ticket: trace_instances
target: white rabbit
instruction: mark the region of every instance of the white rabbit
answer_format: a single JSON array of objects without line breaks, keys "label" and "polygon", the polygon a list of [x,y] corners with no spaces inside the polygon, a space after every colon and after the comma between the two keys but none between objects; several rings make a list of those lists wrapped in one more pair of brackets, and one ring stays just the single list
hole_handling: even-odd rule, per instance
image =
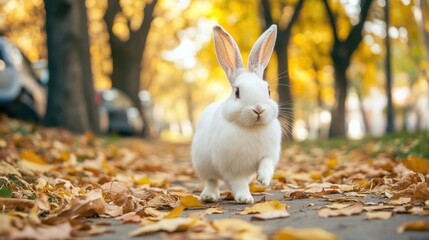
[{"label": "white rabbit", "polygon": [[281,145],[281,127],[278,118],[278,104],[270,98],[270,92],[267,82],[262,79],[264,70],[269,62],[275,43],[277,31],[277,26],[273,25],[261,35],[251,50],[247,70],[244,69],[242,58],[237,45],[233,39],[222,27],[217,25],[213,29],[215,50],[218,61],[225,72],[232,86],[232,93],[227,99],[213,103],[206,108],[202,115],[192,143],[192,162],[197,173],[206,183],[204,190],[201,194],[200,199],[205,202],[213,202],[219,199],[218,181],[223,180],[228,184],[232,191],[235,201],[239,203],[253,203],[254,199],[250,193],[248,185],[256,172],[257,180],[265,186],[269,185],[279,158]]}]

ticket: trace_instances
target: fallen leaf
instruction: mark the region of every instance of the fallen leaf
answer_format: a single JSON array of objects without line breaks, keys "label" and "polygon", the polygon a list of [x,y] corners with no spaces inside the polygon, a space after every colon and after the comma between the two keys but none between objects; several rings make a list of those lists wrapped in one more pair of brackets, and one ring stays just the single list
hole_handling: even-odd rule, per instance
[{"label": "fallen leaf", "polygon": [[224,209],[223,209],[219,207],[212,207],[205,210],[206,215],[207,214],[220,214],[224,213]]},{"label": "fallen leaf", "polygon": [[429,231],[429,222],[421,220],[417,221],[406,222],[400,226],[397,230],[398,233],[401,233],[405,231]]},{"label": "fallen leaf", "polygon": [[403,164],[409,169],[417,173],[420,173],[425,174],[429,173],[429,160],[427,160],[421,157],[419,157],[412,155],[413,156],[409,156],[408,159],[402,161]]},{"label": "fallen leaf", "polygon": [[164,218],[175,218],[180,216],[186,207],[183,204],[179,205],[179,206],[175,208],[167,214]]},{"label": "fallen leaf", "polygon": [[7,198],[0,198],[0,209],[2,209],[2,211],[9,211],[13,210],[26,212],[30,209],[35,205],[35,202],[32,200],[23,199]]},{"label": "fallen leaf", "polygon": [[2,161],[1,163],[0,161],[0,176],[15,175],[21,177],[21,173],[13,166],[7,163]]},{"label": "fallen leaf", "polygon": [[23,160],[27,160],[27,161],[39,164],[46,164],[45,160],[44,160],[37,154],[34,151],[30,150],[25,150],[19,153],[19,157]]},{"label": "fallen leaf", "polygon": [[262,240],[267,238],[263,232],[263,228],[240,219],[224,218],[226,219],[217,219],[212,222],[213,227],[217,230],[218,234],[216,238],[238,239],[257,240]]},{"label": "fallen leaf", "polygon": [[319,211],[318,214],[319,216],[324,218],[328,217],[347,216],[356,215],[361,213],[363,209],[363,205],[359,203],[355,203],[357,204],[352,204],[349,206],[339,209],[331,209],[326,207],[322,207]]},{"label": "fallen leaf", "polygon": [[242,211],[236,213],[236,214],[241,215],[269,212],[279,210],[285,210],[287,205],[277,200],[272,200],[274,201],[269,201],[255,204],[251,207],[247,207]]},{"label": "fallen leaf", "polygon": [[124,204],[125,201],[127,197],[131,192],[128,187],[126,187],[125,183],[116,181],[112,182],[108,182],[102,185],[101,187],[107,198],[112,200],[115,204],[120,205]]},{"label": "fallen leaf", "polygon": [[251,220],[268,220],[272,219],[285,218],[290,216],[290,214],[285,210],[276,210],[278,211],[274,211],[266,212],[254,215],[251,218]]},{"label": "fallen leaf", "polygon": [[163,219],[158,222],[151,224],[143,226],[129,233],[129,237],[133,237],[162,231],[169,232],[183,231],[185,230],[197,222],[197,220],[190,218],[172,218],[170,219]]},{"label": "fallen leaf", "polygon": [[400,198],[395,200],[391,200],[387,203],[394,205],[400,205],[407,204],[411,202],[411,198],[407,197],[400,197]]},{"label": "fallen leaf", "polygon": [[389,219],[392,215],[392,212],[386,212],[381,211],[377,212],[367,212],[366,215],[367,219],[371,220],[372,219],[380,219],[385,220]]},{"label": "fallen leaf", "polygon": [[286,227],[274,233],[271,238],[273,240],[281,240],[285,239],[296,240],[335,240],[340,239],[335,235],[325,230],[320,228],[296,228]]},{"label": "fallen leaf", "polygon": [[187,195],[179,198],[180,202],[184,205],[186,209],[196,209],[207,208],[207,206],[202,205],[198,198],[193,195]]},{"label": "fallen leaf", "polygon": [[261,185],[257,185],[252,183],[252,184],[249,185],[250,192],[255,193],[259,193],[263,192],[267,190],[267,187]]}]

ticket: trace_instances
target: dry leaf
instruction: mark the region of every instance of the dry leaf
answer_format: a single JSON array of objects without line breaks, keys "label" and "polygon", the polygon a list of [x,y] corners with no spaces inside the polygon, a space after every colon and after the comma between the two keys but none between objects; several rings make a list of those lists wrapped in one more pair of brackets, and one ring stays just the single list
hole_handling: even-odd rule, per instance
[{"label": "dry leaf", "polygon": [[371,220],[372,219],[380,219],[385,220],[389,219],[392,215],[392,212],[386,212],[381,211],[377,212],[367,212],[366,215],[367,219]]},{"label": "dry leaf", "polygon": [[224,209],[223,209],[219,207],[212,207],[205,210],[206,215],[207,214],[220,214],[224,213]]},{"label": "dry leaf", "polygon": [[287,205],[277,200],[272,200],[274,201],[269,201],[255,204],[251,207],[247,207],[242,211],[236,213],[236,214],[241,215],[258,213],[262,213],[267,212],[279,210],[285,210]]},{"label": "dry leaf", "polygon": [[272,219],[285,218],[290,216],[290,214],[285,210],[276,210],[278,211],[274,211],[266,212],[254,215],[251,218],[251,220],[268,220]]},{"label": "dry leaf", "polygon": [[151,224],[143,226],[129,233],[129,236],[133,237],[163,231],[168,232],[183,231],[185,230],[197,222],[197,220],[189,218],[172,218],[170,219],[163,219],[158,222]]},{"label": "dry leaf", "polygon": [[340,239],[335,235],[325,230],[320,228],[295,228],[287,227],[278,231],[272,235],[271,239],[274,240],[281,240],[285,239],[296,240],[335,240]]},{"label": "dry leaf", "polygon": [[213,227],[218,231],[218,235],[216,235],[216,238],[238,239],[257,240],[263,240],[267,238],[263,232],[263,228],[240,219],[231,219],[225,218],[227,219],[217,219],[212,222]]},{"label": "dry leaf", "polygon": [[113,182],[108,182],[102,185],[101,187],[107,198],[112,200],[115,204],[120,205],[124,204],[125,201],[127,197],[131,192],[127,186],[122,182],[115,181]]},{"label": "dry leaf", "polygon": [[391,200],[387,203],[394,205],[402,205],[407,204],[411,202],[411,198],[407,197],[400,197],[400,198],[395,200]]},{"label": "dry leaf", "polygon": [[361,213],[363,209],[363,205],[359,203],[355,203],[357,204],[351,204],[351,205],[341,209],[332,209],[325,207],[323,207],[319,210],[318,215],[325,218],[328,217],[347,216],[356,215]]},{"label": "dry leaf", "polygon": [[401,233],[405,231],[429,231],[429,222],[421,220],[419,221],[405,222],[404,224],[400,226],[397,230],[398,233]]}]

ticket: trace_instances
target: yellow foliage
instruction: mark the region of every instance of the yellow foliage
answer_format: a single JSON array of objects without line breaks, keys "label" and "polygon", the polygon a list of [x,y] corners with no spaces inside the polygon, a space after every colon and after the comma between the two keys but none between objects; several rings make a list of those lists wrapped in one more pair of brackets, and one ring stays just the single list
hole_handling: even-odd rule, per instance
[{"label": "yellow foliage", "polygon": [[425,174],[429,173],[429,160],[425,159],[421,157],[418,157],[414,155],[410,156],[409,155],[408,159],[402,161],[403,164],[409,169],[417,173],[420,173]]}]

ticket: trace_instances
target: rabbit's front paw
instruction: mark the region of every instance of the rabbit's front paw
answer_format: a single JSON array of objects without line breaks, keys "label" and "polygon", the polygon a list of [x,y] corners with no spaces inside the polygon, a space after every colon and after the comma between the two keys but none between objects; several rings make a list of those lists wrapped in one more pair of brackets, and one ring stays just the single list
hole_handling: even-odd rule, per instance
[{"label": "rabbit's front paw", "polygon": [[234,198],[237,203],[244,204],[249,204],[254,202],[254,200],[251,194],[249,193],[251,192],[246,192],[248,193],[239,193],[235,196],[234,197]]},{"label": "rabbit's front paw", "polygon": [[262,170],[258,171],[257,176],[257,181],[263,185],[265,186],[269,186],[270,184],[270,180],[271,182],[272,175],[266,171],[260,171]]}]

